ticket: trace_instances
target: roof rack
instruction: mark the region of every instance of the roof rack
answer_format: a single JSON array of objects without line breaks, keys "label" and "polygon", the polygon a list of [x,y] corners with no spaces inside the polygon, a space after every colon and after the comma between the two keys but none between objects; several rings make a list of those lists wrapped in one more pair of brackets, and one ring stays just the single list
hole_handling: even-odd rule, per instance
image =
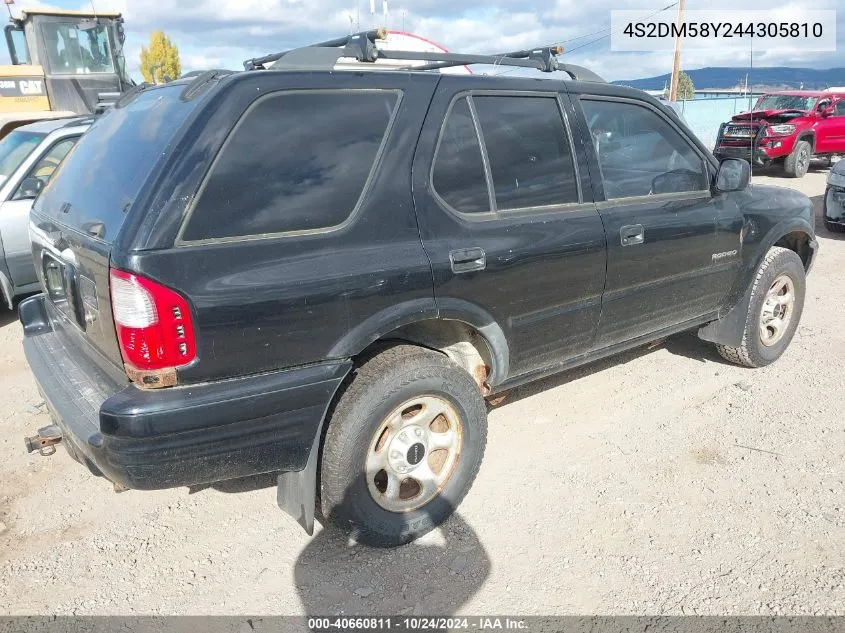
[{"label": "roof rack", "polygon": [[244,70],[264,70],[266,64],[275,63],[276,68],[308,70],[333,69],[340,58],[351,58],[363,63],[373,63],[380,59],[406,61],[421,61],[429,63],[415,66],[411,65],[398,68],[405,70],[429,70],[477,64],[531,68],[545,72],[564,71],[576,80],[605,83],[603,78],[584,67],[559,62],[557,56],[563,53],[563,46],[548,46],[490,55],[390,50],[377,49],[376,40],[387,39],[387,29],[379,29],[354,34],[320,43],[244,61]]},{"label": "roof rack", "polygon": [[58,129],[63,129],[75,127],[82,125],[90,125],[96,120],[98,113],[94,113],[89,115],[75,115],[68,118],[67,122]]}]

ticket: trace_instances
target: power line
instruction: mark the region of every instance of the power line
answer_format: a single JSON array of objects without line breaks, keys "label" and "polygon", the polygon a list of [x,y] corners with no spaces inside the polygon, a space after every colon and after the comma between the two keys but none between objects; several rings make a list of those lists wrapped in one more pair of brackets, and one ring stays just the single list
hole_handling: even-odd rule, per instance
[{"label": "power line", "polygon": [[[571,54],[574,50],[578,50],[612,35],[623,31],[626,26],[601,36],[591,41],[564,52]],[[679,1],[676,1],[640,19],[642,20],[646,20],[652,17],[670,9],[678,5]],[[601,31],[608,30],[610,29],[602,29]],[[601,32],[600,30],[595,33]]]},{"label": "power line", "polygon": [[[602,35],[581,45],[569,50],[565,50],[563,54],[568,55],[575,51],[611,36],[616,33],[621,32],[625,27],[613,31]],[[606,27],[596,31],[563,41],[545,45],[537,48],[542,48],[579,40],[596,35],[605,31],[609,31],[612,27]],[[670,9],[678,5],[678,0],[662,8],[640,19],[645,20]],[[515,67],[496,74],[495,76],[504,75],[520,69]]]}]

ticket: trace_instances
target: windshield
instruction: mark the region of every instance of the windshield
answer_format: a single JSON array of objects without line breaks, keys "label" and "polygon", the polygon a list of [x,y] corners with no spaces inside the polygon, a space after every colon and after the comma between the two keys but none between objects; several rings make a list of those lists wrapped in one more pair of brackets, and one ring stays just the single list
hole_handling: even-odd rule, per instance
[{"label": "windshield", "polygon": [[179,99],[185,87],[179,84],[142,91],[126,105],[109,110],[98,119],[81,138],[68,160],[63,161],[39,197],[35,209],[71,227],[81,229],[91,222],[104,224],[103,241],[112,242],[121,228],[127,212],[157,164],[169,156],[174,137],[198,102]]},{"label": "windshield", "polygon": [[812,110],[814,105],[818,98],[817,96],[777,95],[774,94],[770,95],[765,95],[760,98],[755,106],[755,110],[795,110],[808,111]]},{"label": "windshield", "polygon": [[63,22],[42,24],[42,29],[51,72],[57,74],[115,73],[107,26],[92,22]]},{"label": "windshield", "polygon": [[45,135],[38,133],[23,131],[13,131],[0,142],[0,179],[6,180],[24,161],[27,157],[40,143]]}]

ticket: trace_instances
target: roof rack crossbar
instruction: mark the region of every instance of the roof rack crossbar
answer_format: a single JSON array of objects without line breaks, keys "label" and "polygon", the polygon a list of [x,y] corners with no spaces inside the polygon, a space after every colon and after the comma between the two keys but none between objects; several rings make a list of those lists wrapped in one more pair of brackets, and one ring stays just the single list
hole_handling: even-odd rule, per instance
[{"label": "roof rack crossbar", "polygon": [[375,39],[384,39],[386,36],[386,29],[377,29],[368,31],[357,33],[299,48],[272,54],[247,60],[243,63],[245,70],[250,70],[263,69],[266,64],[275,62],[281,59],[286,55],[294,51],[311,48],[334,48],[345,47],[353,50],[356,46],[365,51],[371,43],[374,46]]},{"label": "roof rack crossbar", "polygon": [[[430,64],[435,67],[457,66],[475,64],[505,65],[532,68],[539,68],[540,64],[536,60],[510,57],[506,56],[478,55],[451,53],[435,53],[411,51],[397,51],[379,50],[378,58],[382,59],[405,60],[414,61],[443,62],[442,65]],[[416,70],[424,67],[410,67]]]},{"label": "roof rack crossbar", "polygon": [[[517,59],[528,59],[533,60],[533,64],[527,64],[526,67],[534,67],[545,72],[552,72],[558,69],[559,63],[556,56],[563,52],[563,48],[559,46],[551,46],[535,49],[528,49],[482,56],[495,61],[466,62],[470,63],[486,63],[496,65],[518,65],[509,63],[502,58]],[[458,62],[440,62],[434,61],[433,63],[412,67],[415,70],[431,70],[456,66],[465,64]]]},{"label": "roof rack crossbar", "polygon": [[409,65],[402,69],[413,70],[430,70],[475,64],[532,68],[545,72],[564,71],[576,80],[604,83],[602,78],[588,69],[580,66],[562,63],[557,59],[564,49],[559,46],[550,46],[491,55],[389,50],[376,48],[375,40],[387,38],[387,32],[384,28],[354,34],[308,46],[244,61],[245,70],[263,69],[265,64],[277,62],[279,66],[301,69],[331,69],[340,58],[353,58],[360,62],[371,63],[380,59],[418,61],[428,62],[421,65]]},{"label": "roof rack crossbar", "polygon": [[[606,83],[606,80],[592,71],[582,66],[562,63],[558,62],[555,70],[567,73],[573,80],[600,83]],[[408,66],[403,69],[409,70],[433,70],[461,66],[467,64],[456,62],[434,62],[436,63],[427,64],[420,66]],[[499,62],[499,65],[512,65],[505,62]],[[532,67],[538,67],[535,63]]]}]

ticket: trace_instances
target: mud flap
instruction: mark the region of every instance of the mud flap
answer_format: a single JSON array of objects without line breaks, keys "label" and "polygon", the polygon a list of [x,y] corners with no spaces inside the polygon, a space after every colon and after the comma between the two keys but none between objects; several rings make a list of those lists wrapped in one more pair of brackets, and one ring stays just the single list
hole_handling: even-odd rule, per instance
[{"label": "mud flap", "polygon": [[304,469],[299,471],[281,473],[278,477],[277,484],[277,503],[280,508],[294,518],[305,530],[309,536],[313,535],[315,518],[316,498],[317,468],[322,428],[321,424],[312,446],[308,460]]},{"label": "mud flap", "polygon": [[699,329],[698,336],[703,340],[732,347],[737,347],[741,345],[747,319],[748,308],[750,301],[752,288],[750,284],[742,298],[722,317]]}]

